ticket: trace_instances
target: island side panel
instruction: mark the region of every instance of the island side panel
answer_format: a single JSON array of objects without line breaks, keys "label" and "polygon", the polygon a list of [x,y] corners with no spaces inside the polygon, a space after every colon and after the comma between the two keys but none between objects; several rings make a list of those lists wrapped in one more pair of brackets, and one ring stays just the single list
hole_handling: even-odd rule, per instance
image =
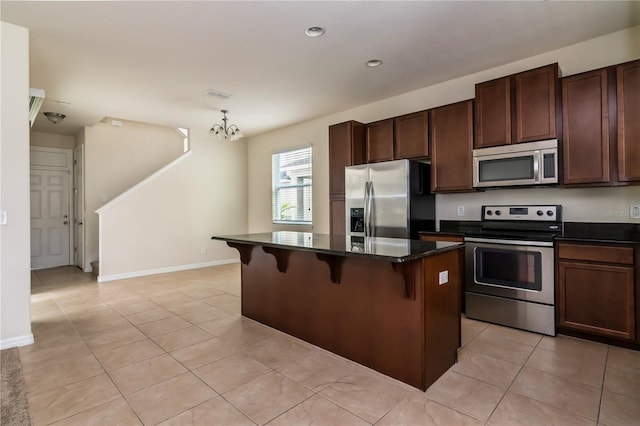
[{"label": "island side panel", "polygon": [[329,265],[318,259],[315,253],[294,250],[289,253],[287,273],[278,272],[274,256],[265,253],[261,247],[254,247],[250,264],[242,266],[242,314],[246,316],[424,390],[424,297],[422,285],[422,260],[414,261],[416,268],[416,299],[412,300],[405,297],[404,277],[394,271],[390,262],[351,257],[343,257],[340,284],[332,283]]},{"label": "island side panel", "polygon": [[[424,275],[426,350],[426,386],[428,387],[451,367],[457,360],[457,351],[460,346],[461,339],[460,304],[460,294],[462,290],[462,266],[464,250],[459,249],[424,258]],[[448,282],[440,285],[440,274],[443,270],[448,272]]]}]

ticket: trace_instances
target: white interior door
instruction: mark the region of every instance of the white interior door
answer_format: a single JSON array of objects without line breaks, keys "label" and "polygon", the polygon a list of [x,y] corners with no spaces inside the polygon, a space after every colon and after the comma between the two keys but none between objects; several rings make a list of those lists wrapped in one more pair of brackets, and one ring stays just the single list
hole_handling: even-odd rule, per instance
[{"label": "white interior door", "polygon": [[70,264],[70,243],[69,172],[56,170],[45,170],[31,169],[31,263],[32,269],[48,268]]},{"label": "white interior door", "polygon": [[73,184],[74,202],[74,264],[84,269],[84,200],[83,173],[84,165],[83,144],[74,150],[74,180]]}]

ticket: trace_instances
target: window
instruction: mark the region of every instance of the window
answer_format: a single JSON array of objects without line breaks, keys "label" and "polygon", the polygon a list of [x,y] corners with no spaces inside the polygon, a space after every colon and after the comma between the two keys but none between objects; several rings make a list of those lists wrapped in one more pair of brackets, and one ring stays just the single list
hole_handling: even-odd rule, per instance
[{"label": "window", "polygon": [[312,224],[312,146],[303,148],[272,154],[272,218],[274,223],[289,224]]}]

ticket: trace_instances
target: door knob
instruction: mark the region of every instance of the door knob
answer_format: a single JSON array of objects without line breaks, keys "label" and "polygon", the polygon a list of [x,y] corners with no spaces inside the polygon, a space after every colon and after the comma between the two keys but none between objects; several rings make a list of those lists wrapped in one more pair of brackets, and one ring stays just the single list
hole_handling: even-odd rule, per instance
[{"label": "door knob", "polygon": [[69,223],[68,221],[64,221],[63,224],[66,225]]}]

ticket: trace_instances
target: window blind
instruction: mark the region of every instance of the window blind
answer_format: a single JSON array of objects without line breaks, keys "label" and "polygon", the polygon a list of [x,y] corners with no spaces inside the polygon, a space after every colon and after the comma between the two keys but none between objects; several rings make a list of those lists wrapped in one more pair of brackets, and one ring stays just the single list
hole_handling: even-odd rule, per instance
[{"label": "window blind", "polygon": [[272,218],[274,223],[307,224],[312,224],[312,146],[272,154]]}]

